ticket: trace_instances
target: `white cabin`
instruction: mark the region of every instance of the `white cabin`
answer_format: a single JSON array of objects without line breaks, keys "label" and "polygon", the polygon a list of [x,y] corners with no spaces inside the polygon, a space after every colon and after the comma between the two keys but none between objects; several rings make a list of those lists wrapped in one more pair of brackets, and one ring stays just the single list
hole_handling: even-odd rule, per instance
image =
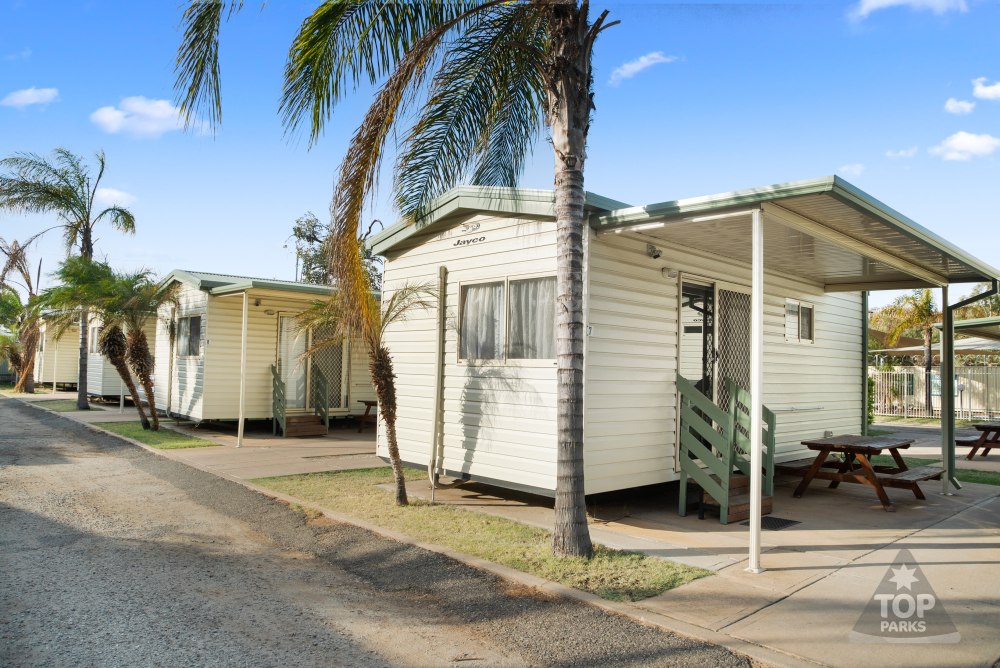
[{"label": "white cabin", "polygon": [[80,328],[78,324],[70,324],[60,335],[56,334],[55,327],[51,321],[43,317],[39,326],[40,331],[34,371],[36,385],[57,386],[76,386],[79,381],[80,353]]},{"label": "white cabin", "polygon": [[[100,354],[98,339],[102,326],[102,320],[96,316],[91,316],[88,343],[87,389],[88,395],[108,399],[118,399],[123,392],[128,398],[128,390],[125,386],[117,370],[104,355]],[[144,327],[150,347],[154,347],[156,331],[155,318],[150,318]],[[147,401],[138,378],[130,371],[131,377],[137,388],[141,401]]]},{"label": "white cabin", "polygon": [[[751,217],[762,215],[764,234],[763,403],[777,415],[776,460],[804,457],[800,441],[833,433],[862,433],[865,409],[866,290],[931,286],[985,280],[997,273],[835,176],[636,208],[588,193],[583,265],[585,491],[590,494],[677,480],[678,373],[722,406],[724,377],[750,387]],[[370,241],[374,251],[385,258],[383,299],[402,283],[438,283],[442,266],[446,271],[444,328],[439,330],[437,309],[416,313],[386,332],[397,375],[399,448],[405,463],[426,468],[433,458],[440,473],[552,496],[556,486],[556,365],[553,327],[556,265],[556,231],[552,191],[460,186],[440,198],[412,225],[398,223]],[[378,455],[387,457],[384,429],[380,424]],[[444,362],[438,367],[438,337],[443,337]],[[436,416],[444,430],[435,436]]]},{"label": "white cabin", "polygon": [[284,383],[288,413],[305,412],[314,409],[318,376],[328,379],[330,417],[343,417],[366,412],[363,401],[375,399],[368,368],[368,356],[363,347],[349,342],[321,349],[303,361],[302,357],[317,333],[299,331],[295,317],[315,301],[330,295],[332,287],[301,283],[178,270],[165,277],[163,286],[178,283],[176,304],[161,305],[155,325],[155,406],[168,414],[192,420],[237,420],[240,415],[240,389],[244,303],[246,307],[246,375],[244,419],[272,419],[273,365]]}]

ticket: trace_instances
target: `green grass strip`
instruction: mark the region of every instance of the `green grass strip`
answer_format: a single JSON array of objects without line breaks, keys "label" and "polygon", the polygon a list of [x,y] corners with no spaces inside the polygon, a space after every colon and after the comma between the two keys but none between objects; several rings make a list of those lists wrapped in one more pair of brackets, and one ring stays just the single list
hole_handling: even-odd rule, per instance
[{"label": "green grass strip", "polygon": [[100,428],[135,440],[158,449],[178,449],[217,446],[222,444],[217,442],[190,436],[163,427],[158,431],[143,430],[140,421],[129,421],[127,422],[104,422],[93,425]]},{"label": "green grass strip", "polygon": [[[257,479],[252,482],[263,487],[308,501],[410,536],[418,540],[440,545],[617,601],[632,601],[644,599],[710,574],[710,571],[639,554],[596,546],[593,559],[554,557],[551,548],[551,532],[514,521],[445,504],[432,505],[419,500],[406,507],[396,507],[391,491],[377,486],[393,483],[390,468],[369,469],[305,474]],[[423,472],[407,471],[409,480],[424,478]]]}]

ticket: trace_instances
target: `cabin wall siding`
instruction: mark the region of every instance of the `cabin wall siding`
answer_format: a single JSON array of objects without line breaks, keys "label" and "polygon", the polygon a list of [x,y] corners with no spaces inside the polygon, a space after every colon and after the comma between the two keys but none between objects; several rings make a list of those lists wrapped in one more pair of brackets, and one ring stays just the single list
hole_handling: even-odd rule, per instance
[{"label": "cabin wall siding", "polygon": [[79,380],[79,355],[80,335],[79,325],[71,325],[56,339],[53,334],[53,328],[47,323],[43,322],[40,328],[40,336],[44,337],[44,350],[40,353],[36,353],[36,359],[34,371],[36,383],[50,384],[54,381],[59,384],[77,384]]},{"label": "cabin wall siding", "polygon": [[[176,295],[176,308],[166,304],[160,307],[156,325],[155,382],[154,391],[158,408],[166,408],[168,392],[170,396],[169,411],[196,421],[202,420],[205,394],[205,381],[207,361],[205,343],[209,308],[208,295],[199,289],[182,283]],[[169,343],[171,324],[181,318],[202,316],[200,356],[174,356]]]},{"label": "cabin wall siding", "polygon": [[[439,266],[448,266],[445,350],[443,465],[450,473],[462,473],[547,490],[555,490],[556,365],[554,361],[488,362],[458,361],[458,321],[460,285],[497,280],[555,275],[555,222],[503,216],[471,215],[458,218],[440,234],[413,239],[416,244],[387,258],[383,280],[383,301],[389,298],[395,285],[422,283],[438,286]],[[413,311],[404,321],[389,326],[384,339],[393,357],[398,401],[397,434],[402,460],[415,464],[427,465],[434,431],[434,400],[436,384],[437,309]],[[378,454],[387,457],[384,425],[379,424]]]},{"label": "cabin wall siding", "polygon": [[[751,268],[676,248],[661,248],[663,255],[655,261],[646,255],[646,242],[614,235],[596,236],[591,232],[588,237],[587,276],[587,351],[585,359],[585,446],[586,486],[587,494],[678,479],[675,471],[677,418],[675,378],[678,366],[678,313],[680,281],[701,279],[744,287],[749,291]],[[764,324],[764,403],[777,413],[777,459],[795,458],[805,450],[799,441],[820,436],[828,429],[840,433],[858,433],[862,417],[861,356],[861,301],[859,293],[823,293],[820,287],[771,273],[765,275]],[[815,306],[815,343],[799,343],[784,340],[785,299],[803,300]],[[666,278],[660,271],[667,266],[680,272],[677,278]]]},{"label": "cabin wall siding", "polygon": [[[92,396],[117,397],[124,392],[126,396],[130,396],[128,388],[123,385],[122,380],[117,370],[105,356],[96,352],[88,352],[88,394]],[[149,318],[144,327],[149,345],[154,357],[154,398],[157,393],[155,377],[157,351],[156,346],[157,324],[158,314]],[[141,400],[146,401],[145,393],[139,380],[130,369],[130,376],[135,384]],[[93,317],[91,321],[91,333],[94,327],[102,327],[101,318]],[[161,403],[157,399],[157,407]]]}]

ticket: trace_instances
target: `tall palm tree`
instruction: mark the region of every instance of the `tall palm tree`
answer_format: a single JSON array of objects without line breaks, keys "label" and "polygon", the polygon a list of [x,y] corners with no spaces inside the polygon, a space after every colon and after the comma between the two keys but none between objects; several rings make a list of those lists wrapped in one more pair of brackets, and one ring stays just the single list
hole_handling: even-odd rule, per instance
[{"label": "tall palm tree", "polygon": [[[123,233],[135,234],[135,216],[126,208],[114,205],[96,211],[95,200],[105,170],[106,160],[103,151],[96,152],[96,175],[92,177],[90,169],[81,157],[64,148],[56,148],[51,160],[34,153],[17,153],[0,160],[0,168],[9,171],[0,175],[0,209],[29,214],[55,214],[57,221],[55,228],[62,229],[67,249],[77,248],[80,256],[92,261],[94,253],[94,229],[104,221]],[[88,309],[85,305],[80,312],[80,339],[77,407],[82,410],[89,408],[87,388]]]},{"label": "tall palm tree", "polygon": [[874,313],[872,320],[874,325],[879,329],[886,332],[886,345],[891,347],[895,345],[901,336],[908,332],[918,331],[923,335],[924,349],[925,385],[925,407],[928,415],[932,415],[932,365],[933,359],[932,336],[934,325],[941,322],[942,315],[934,301],[933,292],[929,289],[916,289],[909,293],[897,297],[893,302]]},{"label": "tall palm tree", "polygon": [[[55,273],[61,284],[42,292],[41,303],[50,311],[52,322],[57,332],[63,330],[76,320],[76,314],[84,305],[102,320],[102,326],[98,340],[98,349],[115,368],[131,397],[144,429],[150,429],[151,425],[129,369],[127,339],[123,329],[126,319],[125,313],[130,296],[127,282],[121,280],[107,263],[87,260],[78,256],[67,258]],[[149,406],[155,417],[155,404],[150,401]]]},{"label": "tall palm tree", "polygon": [[[41,267],[40,260],[37,272],[33,278],[27,251],[35,236],[23,244],[16,240],[7,241],[0,236],[0,291],[5,292],[8,308],[17,311],[10,314],[14,333],[4,346],[8,360],[18,377],[14,387],[14,392],[34,393],[34,374],[37,347],[40,336],[37,302],[37,288]],[[17,288],[24,291],[26,299],[21,298]]]},{"label": "tall palm tree", "polygon": [[[414,219],[428,202],[463,179],[479,185],[514,186],[540,130],[547,127],[553,151],[557,240],[557,366],[558,384],[556,520],[552,547],[558,555],[591,556],[592,548],[586,518],[583,478],[583,336],[582,281],[584,218],[584,167],[593,101],[591,58],[595,40],[609,26],[606,10],[591,22],[589,2],[573,0],[528,0],[385,2],[381,0],[327,0],[304,20],[290,48],[281,107],[286,129],[293,131],[308,123],[311,143],[318,139],[335,106],[363,85],[381,87],[346,152],[331,205],[332,266],[339,290],[354,297],[345,315],[360,331],[373,331],[378,324],[377,306],[370,298],[358,253],[358,232],[364,203],[374,189],[386,145],[413,104],[423,102],[399,149],[394,189],[403,214]],[[177,88],[182,108],[189,120],[202,111],[213,126],[221,119],[218,43],[220,22],[243,4],[193,0],[183,14],[184,34],[177,61]]]},{"label": "tall palm tree", "polygon": [[357,297],[337,290],[328,300],[316,302],[297,317],[299,329],[325,333],[325,337],[315,342],[302,356],[307,357],[319,349],[357,338],[361,338],[370,355],[370,370],[378,401],[380,414],[386,427],[386,441],[394,474],[396,503],[402,505],[407,503],[405,480],[399,453],[396,431],[396,416],[397,406],[392,359],[384,342],[384,336],[389,325],[402,322],[414,310],[435,307],[435,289],[424,285],[404,285],[393,290],[380,306],[372,292],[366,293],[377,319],[374,327],[358,328],[355,320],[348,315],[357,307],[353,303]]}]

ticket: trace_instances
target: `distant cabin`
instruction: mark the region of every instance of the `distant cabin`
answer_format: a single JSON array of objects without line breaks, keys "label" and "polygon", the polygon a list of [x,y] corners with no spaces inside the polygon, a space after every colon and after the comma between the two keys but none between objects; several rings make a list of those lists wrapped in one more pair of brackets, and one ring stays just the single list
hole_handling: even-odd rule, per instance
[{"label": "distant cabin", "polygon": [[[749,390],[751,354],[751,230],[753,220],[763,220],[763,402],[777,417],[775,456],[780,461],[808,456],[800,441],[832,433],[862,433],[865,411],[866,291],[987,280],[996,272],[836,176],[635,207],[588,192],[583,240],[584,430],[585,490],[590,494],[678,480],[679,375],[716,404],[729,407],[726,378]],[[432,465],[443,474],[549,495],[556,489],[556,226],[552,191],[459,186],[431,204],[413,224],[399,222],[371,240],[371,249],[384,258],[383,301],[401,284],[437,283],[445,271],[443,319],[434,307],[389,328],[385,337],[397,373],[399,447],[404,462],[422,468]],[[378,455],[387,457],[384,427],[380,425]]]},{"label": "distant cabin", "polygon": [[239,419],[243,307],[245,294],[247,316],[246,388],[244,414],[246,419],[274,419],[275,380],[279,378],[288,414],[309,413],[315,410],[321,378],[329,386],[327,408],[332,419],[366,412],[362,401],[375,399],[368,368],[368,356],[363,346],[350,341],[323,348],[303,360],[303,355],[325,332],[300,331],[295,317],[317,300],[328,297],[333,289],[329,286],[201,272],[175,270],[164,279],[163,286],[178,284],[176,304],[161,305],[155,325],[155,407],[171,415],[197,421],[213,420],[226,421]]},{"label": "distant cabin", "polygon": [[[118,399],[123,392],[128,397],[128,390],[125,386],[117,370],[106,357],[100,353],[99,339],[103,326],[102,320],[96,316],[91,316],[88,343],[87,390],[90,396],[107,399]],[[151,349],[155,346],[156,327],[155,317],[149,317],[144,329]],[[146,403],[146,398],[138,378],[131,372],[130,374],[138,390],[141,402]],[[122,330],[127,334],[127,327]]]},{"label": "distant cabin", "polygon": [[56,328],[50,319],[42,317],[39,327],[40,331],[35,363],[35,379],[36,385],[72,387],[76,387],[79,381],[80,353],[80,326],[75,323],[70,325],[60,334],[56,334]]}]

